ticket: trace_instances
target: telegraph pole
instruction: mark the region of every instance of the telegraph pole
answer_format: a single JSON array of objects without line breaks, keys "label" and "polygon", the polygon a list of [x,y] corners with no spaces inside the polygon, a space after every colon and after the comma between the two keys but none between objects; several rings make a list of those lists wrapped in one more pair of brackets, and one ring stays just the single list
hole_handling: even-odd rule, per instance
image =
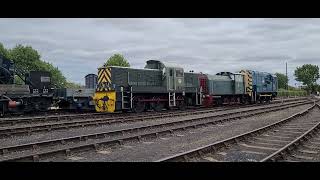
[{"label": "telegraph pole", "polygon": [[[287,67],[287,61],[286,63],[286,77],[288,81]],[[286,86],[286,90],[288,90],[288,82],[287,80]]]}]

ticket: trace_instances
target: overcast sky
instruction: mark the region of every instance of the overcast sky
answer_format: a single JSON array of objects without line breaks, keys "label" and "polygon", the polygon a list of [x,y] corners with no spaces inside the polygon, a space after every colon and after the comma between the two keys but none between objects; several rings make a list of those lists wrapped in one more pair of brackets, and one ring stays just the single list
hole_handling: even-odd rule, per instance
[{"label": "overcast sky", "polygon": [[84,19],[0,19],[0,41],[6,48],[11,48],[18,44],[29,45],[38,50],[44,60],[51,62],[60,69],[69,80],[79,83],[84,84],[84,76],[89,73],[97,73],[97,68],[103,64],[107,58],[116,53],[122,53],[134,68],[143,68],[146,60],[157,59],[181,65],[187,71],[192,70],[212,74],[223,71],[229,71],[234,72],[243,69],[249,69],[274,73],[276,72],[285,73],[285,62],[288,61],[288,73],[291,85],[295,85],[293,73],[296,67],[308,63],[319,65],[320,49],[320,19],[201,19],[197,18],[193,19]]}]

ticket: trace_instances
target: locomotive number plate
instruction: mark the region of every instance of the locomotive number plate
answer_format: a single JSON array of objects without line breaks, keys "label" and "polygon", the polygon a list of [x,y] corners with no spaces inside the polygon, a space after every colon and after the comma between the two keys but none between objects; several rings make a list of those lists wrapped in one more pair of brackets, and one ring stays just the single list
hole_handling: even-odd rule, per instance
[{"label": "locomotive number plate", "polygon": [[41,82],[50,82],[50,77],[47,77],[41,76]]}]

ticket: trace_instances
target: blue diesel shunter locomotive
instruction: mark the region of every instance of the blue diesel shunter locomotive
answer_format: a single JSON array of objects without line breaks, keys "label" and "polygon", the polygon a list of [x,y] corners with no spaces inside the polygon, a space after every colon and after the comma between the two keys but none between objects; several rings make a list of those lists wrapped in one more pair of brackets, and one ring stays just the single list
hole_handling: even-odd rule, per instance
[{"label": "blue diesel shunter locomotive", "polygon": [[278,84],[277,78],[275,75],[268,73],[249,70],[241,70],[240,73],[244,74],[244,79],[246,90],[246,92],[249,98],[249,102],[254,103],[258,101],[262,102],[263,101],[269,101],[276,97],[277,96]]}]

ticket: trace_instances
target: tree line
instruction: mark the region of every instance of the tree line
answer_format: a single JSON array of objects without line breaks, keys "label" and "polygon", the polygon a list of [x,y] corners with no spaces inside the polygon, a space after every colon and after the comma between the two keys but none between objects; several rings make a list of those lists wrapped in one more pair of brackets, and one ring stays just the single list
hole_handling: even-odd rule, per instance
[{"label": "tree line", "polygon": [[[300,67],[297,67],[294,72],[295,80],[303,84],[304,87],[301,88],[309,93],[313,93],[317,91],[320,91],[320,85],[316,83],[319,78],[319,67],[316,65],[309,64],[305,64]],[[279,73],[275,73],[278,79],[278,88],[281,89],[296,90],[296,88],[288,85],[288,82],[289,80],[287,76],[283,74]]]},{"label": "tree line", "polygon": [[[57,66],[55,66],[51,63],[45,61],[40,55],[38,51],[34,49],[30,46],[24,46],[20,44],[16,45],[15,47],[11,49],[5,48],[0,41],[0,54],[7,59],[11,60],[15,63],[15,67],[25,72],[34,71],[49,71],[52,76],[52,83],[55,88],[78,88],[82,86],[67,80],[65,76],[62,73]],[[117,66],[130,67],[129,62],[120,54],[115,54],[107,59],[104,66]],[[21,78],[15,75],[15,84],[24,84],[24,80],[20,79]]]},{"label": "tree line", "polygon": [[[52,83],[55,88],[73,88],[80,87],[80,85],[69,81],[66,78],[59,69],[59,68],[50,63],[45,61],[40,55],[37,50],[34,49],[30,46],[24,46],[20,44],[15,46],[14,48],[10,49],[5,48],[1,42],[0,44],[0,55],[1,55],[6,58],[11,60],[15,63],[15,67],[25,72],[34,71],[48,71],[51,73],[52,77]],[[21,79],[17,76],[15,76],[15,80],[16,84],[22,84],[24,83],[22,79]]]}]

